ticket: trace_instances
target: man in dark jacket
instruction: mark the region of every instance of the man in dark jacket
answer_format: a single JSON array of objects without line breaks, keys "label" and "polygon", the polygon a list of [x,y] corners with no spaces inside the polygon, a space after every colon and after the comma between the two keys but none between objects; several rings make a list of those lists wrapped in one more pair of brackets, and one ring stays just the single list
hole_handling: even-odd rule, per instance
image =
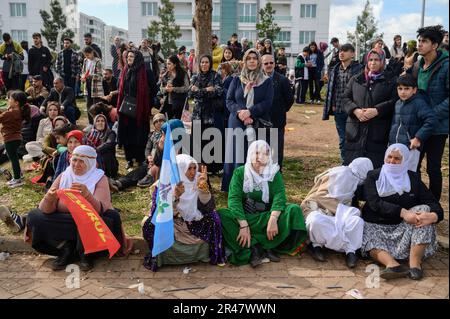
[{"label": "man in dark jacket", "polygon": [[345,88],[352,77],[358,74],[362,71],[363,67],[361,64],[354,60],[355,54],[355,48],[350,44],[343,44],[339,51],[339,62],[330,71],[326,97],[322,120],[328,120],[330,115],[334,115],[335,123],[339,139],[339,145],[341,160],[344,161],[345,157],[345,130],[347,119],[347,114],[344,109],[343,101]]},{"label": "man in dark jacket", "polygon": [[2,72],[3,81],[7,91],[14,90],[19,88],[20,80],[20,73],[15,72],[13,66],[15,56],[19,56],[22,61],[24,59],[23,50],[19,43],[15,42],[8,33],[4,33],[2,37],[4,42],[0,46],[0,57],[3,61]]},{"label": "man in dark jacket", "polygon": [[58,76],[54,81],[54,88],[51,89],[50,94],[44,101],[41,106],[41,113],[45,113],[48,102],[53,101],[58,102],[61,106],[61,110],[67,118],[72,124],[76,124],[76,121],[79,117],[79,109],[77,108],[74,90],[70,87],[64,85],[64,80]]},{"label": "man in dark jacket", "polygon": [[418,30],[418,52],[424,58],[419,61],[414,69],[418,70],[418,85],[419,89],[427,92],[430,100],[430,105],[436,114],[438,121],[434,128],[432,135],[425,143],[419,164],[419,170],[423,159],[427,155],[427,172],[429,177],[430,183],[429,187],[434,196],[439,200],[442,192],[442,179],[441,164],[446,142],[449,132],[449,76],[448,71],[449,61],[448,52],[444,52],[438,49],[443,40],[445,30],[440,26],[430,26]]},{"label": "man in dark jacket", "polygon": [[235,32],[231,37],[230,41],[228,41],[227,45],[233,50],[234,56],[237,60],[242,60],[243,55],[242,54],[242,47],[241,42],[240,44],[238,40],[238,36]]},{"label": "man in dark jacket", "polygon": [[41,33],[35,33],[32,35],[34,44],[28,53],[28,64],[30,77],[31,76],[41,75],[43,83],[47,90],[51,90],[53,83],[53,74],[50,68],[52,61],[52,57],[49,49],[42,45]]},{"label": "man in dark jacket", "polygon": [[270,118],[274,128],[278,129],[278,162],[280,169],[282,168],[284,153],[284,134],[286,123],[286,114],[290,109],[294,102],[294,96],[291,89],[289,80],[284,76],[274,71],[275,67],[275,61],[273,55],[267,54],[262,56],[262,61],[264,72],[266,75],[272,78],[274,90],[274,95],[271,110],[270,108],[271,113]]},{"label": "man in dark jacket", "polygon": [[59,52],[56,63],[56,70],[60,77],[64,79],[64,85],[70,87],[75,91],[76,82],[79,78],[81,70],[81,66],[79,60],[79,56],[72,48],[73,41],[69,38],[65,38],[63,42],[64,49],[60,52]]},{"label": "man in dark jacket", "polygon": [[102,59],[102,52],[99,46],[96,44],[92,42],[92,37],[91,33],[87,33],[85,34],[84,35],[84,41],[86,46],[91,46],[94,50],[96,54],[96,56]]}]

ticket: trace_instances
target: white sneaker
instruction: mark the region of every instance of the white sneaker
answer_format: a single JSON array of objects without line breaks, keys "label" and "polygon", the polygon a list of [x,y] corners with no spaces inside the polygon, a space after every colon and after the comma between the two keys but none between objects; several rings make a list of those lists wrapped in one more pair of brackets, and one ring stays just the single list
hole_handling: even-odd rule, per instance
[{"label": "white sneaker", "polygon": [[11,188],[14,188],[19,187],[25,184],[24,183],[24,182],[22,178],[18,179],[14,179],[14,178],[8,182],[7,181],[7,185]]}]

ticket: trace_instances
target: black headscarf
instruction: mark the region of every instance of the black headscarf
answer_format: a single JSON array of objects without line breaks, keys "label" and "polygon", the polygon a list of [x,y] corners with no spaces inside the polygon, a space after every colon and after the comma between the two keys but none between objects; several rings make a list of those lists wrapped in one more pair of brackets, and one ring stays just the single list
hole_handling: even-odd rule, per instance
[{"label": "black headscarf", "polygon": [[[213,69],[213,60],[211,56],[212,55],[205,54],[200,57],[199,62],[198,85],[196,86],[203,88],[209,86],[210,81],[211,83],[212,78],[211,74]],[[201,70],[201,62],[203,58],[207,58],[209,61],[209,69],[206,73]]]},{"label": "black headscarf", "polygon": [[134,50],[130,52],[133,52],[135,56],[135,58],[132,65],[131,66],[127,65],[128,73],[127,71],[126,80],[129,81],[132,77],[133,75],[137,75],[137,72],[144,63],[144,58],[141,52],[139,51]]}]

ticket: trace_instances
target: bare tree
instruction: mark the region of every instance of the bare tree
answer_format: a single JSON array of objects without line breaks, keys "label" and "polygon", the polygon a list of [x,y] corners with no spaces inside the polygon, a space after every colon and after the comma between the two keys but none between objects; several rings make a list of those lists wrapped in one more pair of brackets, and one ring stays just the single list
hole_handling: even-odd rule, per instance
[{"label": "bare tree", "polygon": [[212,12],[213,8],[212,4],[212,0],[195,0],[196,7],[195,11],[195,15],[193,19],[193,26],[196,31],[196,56],[200,56],[203,54],[211,54],[212,20]]}]

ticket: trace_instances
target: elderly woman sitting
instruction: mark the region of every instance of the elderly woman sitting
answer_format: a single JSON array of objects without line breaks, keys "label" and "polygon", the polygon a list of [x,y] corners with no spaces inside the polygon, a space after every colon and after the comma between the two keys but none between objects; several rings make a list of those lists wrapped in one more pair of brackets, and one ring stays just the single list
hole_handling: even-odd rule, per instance
[{"label": "elderly woman sitting", "polygon": [[297,204],[287,204],[283,179],[277,164],[273,164],[272,153],[269,145],[264,140],[258,140],[251,144],[248,151],[246,164],[236,169],[233,174],[228,195],[228,208],[219,210],[223,228],[223,234],[227,247],[231,253],[229,260],[232,264],[241,265],[250,263],[253,268],[265,262],[273,261],[277,262],[281,260],[275,253],[283,253],[294,255],[304,250],[307,237],[307,232],[301,209]]},{"label": "elderly woman sitting", "polygon": [[82,196],[88,201],[99,214],[121,245],[124,250],[128,243],[125,238],[119,213],[112,206],[107,177],[102,170],[96,168],[96,151],[92,147],[83,145],[75,148],[70,159],[70,165],[54,182],[52,186],[40,203],[38,208],[31,211],[27,217],[27,224],[26,239],[31,241],[32,247],[40,253],[58,256],[54,261],[52,266],[53,270],[62,270],[76,259],[80,258],[80,268],[87,271],[93,267],[93,259],[91,254],[86,255],[75,223],[67,207],[58,199],[57,189],[74,189],[80,191]]},{"label": "elderly woman sitting", "polygon": [[176,158],[181,181],[174,189],[174,218],[175,242],[171,248],[156,256],[152,256],[153,242],[155,228],[151,220],[156,208],[156,202],[157,186],[153,192],[151,212],[143,227],[143,235],[149,246],[149,252],[144,261],[144,266],[150,270],[155,271],[164,264],[186,264],[200,261],[209,262],[214,265],[223,265],[225,261],[225,252],[223,244],[221,226],[219,215],[215,210],[215,202],[208,186],[206,168],[205,166],[199,174],[198,165],[195,159],[185,154],[179,154]]},{"label": "elderly woman sitting", "polygon": [[363,184],[369,171],[373,170],[372,162],[367,158],[357,158],[348,166],[340,166],[332,168],[315,177],[313,187],[304,200],[301,205],[303,213],[305,217],[309,235],[311,242],[309,249],[314,259],[321,261],[326,261],[322,251],[323,246],[333,250],[346,253],[346,263],[349,268],[356,268],[357,260],[355,252],[361,247],[364,222],[360,217],[361,214],[358,208],[350,207],[354,196],[358,186]]},{"label": "elderly woman sitting", "polygon": [[[422,182],[418,174],[408,170],[409,151],[407,147],[402,144],[392,144],[385,153],[385,163],[382,168],[369,172],[364,186],[367,201],[362,210],[362,216],[365,222],[361,252],[366,255],[368,254],[378,262],[386,266],[380,276],[385,279],[389,279],[409,276],[411,279],[418,280],[424,276],[421,265],[423,259],[432,256],[437,248],[436,229],[434,225],[443,219],[443,210],[439,203]],[[410,268],[399,264],[397,260],[409,259]]]}]

